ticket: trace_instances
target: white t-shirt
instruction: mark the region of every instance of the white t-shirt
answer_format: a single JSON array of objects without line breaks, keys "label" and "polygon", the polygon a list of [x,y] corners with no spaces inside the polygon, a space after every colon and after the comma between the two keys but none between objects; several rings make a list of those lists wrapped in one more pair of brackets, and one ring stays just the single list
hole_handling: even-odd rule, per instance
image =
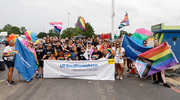
[{"label": "white t-shirt", "polygon": [[[122,47],[121,46],[121,51],[119,55],[119,49],[118,47],[116,52],[115,57],[119,57],[123,55],[123,52],[126,50]],[[114,50],[114,52],[115,52],[115,51]]]},{"label": "white t-shirt", "polygon": [[[3,52],[5,53],[9,53],[8,52],[16,49],[13,47],[8,46],[6,47],[5,48]],[[5,60],[9,59],[12,60],[14,59],[14,56],[10,56],[8,57],[4,57]]]},{"label": "white t-shirt", "polygon": [[115,47],[112,47],[112,49],[115,53]]}]

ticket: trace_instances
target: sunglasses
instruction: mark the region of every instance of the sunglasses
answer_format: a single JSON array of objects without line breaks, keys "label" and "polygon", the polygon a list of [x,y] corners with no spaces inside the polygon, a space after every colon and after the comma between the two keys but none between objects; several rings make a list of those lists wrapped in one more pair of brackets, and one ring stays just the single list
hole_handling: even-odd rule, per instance
[{"label": "sunglasses", "polygon": [[148,44],[146,43],[148,42],[144,43],[142,44]]}]

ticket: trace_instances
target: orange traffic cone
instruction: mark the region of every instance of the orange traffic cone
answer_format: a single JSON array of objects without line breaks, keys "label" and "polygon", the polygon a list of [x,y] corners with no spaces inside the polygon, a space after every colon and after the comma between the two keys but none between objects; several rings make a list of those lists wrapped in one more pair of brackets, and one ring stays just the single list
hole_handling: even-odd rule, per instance
[{"label": "orange traffic cone", "polygon": [[136,69],[134,61],[132,64],[131,70],[131,74],[136,74]]}]

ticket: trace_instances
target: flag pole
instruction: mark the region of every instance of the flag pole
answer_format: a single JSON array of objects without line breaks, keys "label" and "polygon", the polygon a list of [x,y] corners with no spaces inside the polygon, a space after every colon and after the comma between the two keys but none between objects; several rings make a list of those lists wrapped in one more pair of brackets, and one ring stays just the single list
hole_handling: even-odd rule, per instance
[{"label": "flag pole", "polygon": [[114,8],[114,0],[112,0],[112,17],[111,15],[112,23],[112,28],[111,31],[112,29],[111,35],[112,33],[112,39],[114,42],[114,19],[115,15]]}]

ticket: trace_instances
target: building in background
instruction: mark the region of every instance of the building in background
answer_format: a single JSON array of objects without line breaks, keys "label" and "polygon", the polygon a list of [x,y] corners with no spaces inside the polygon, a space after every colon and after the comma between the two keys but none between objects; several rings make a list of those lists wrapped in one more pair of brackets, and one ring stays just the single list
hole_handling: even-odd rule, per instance
[{"label": "building in background", "polygon": [[154,38],[159,40],[159,44],[160,43],[167,41],[171,47],[174,53],[178,60],[179,62],[180,60],[180,26],[165,26],[164,23],[160,23],[162,24],[159,24],[151,26],[151,30],[154,34]]},{"label": "building in background", "polygon": [[0,39],[5,39],[8,34],[7,32],[0,32]]}]

